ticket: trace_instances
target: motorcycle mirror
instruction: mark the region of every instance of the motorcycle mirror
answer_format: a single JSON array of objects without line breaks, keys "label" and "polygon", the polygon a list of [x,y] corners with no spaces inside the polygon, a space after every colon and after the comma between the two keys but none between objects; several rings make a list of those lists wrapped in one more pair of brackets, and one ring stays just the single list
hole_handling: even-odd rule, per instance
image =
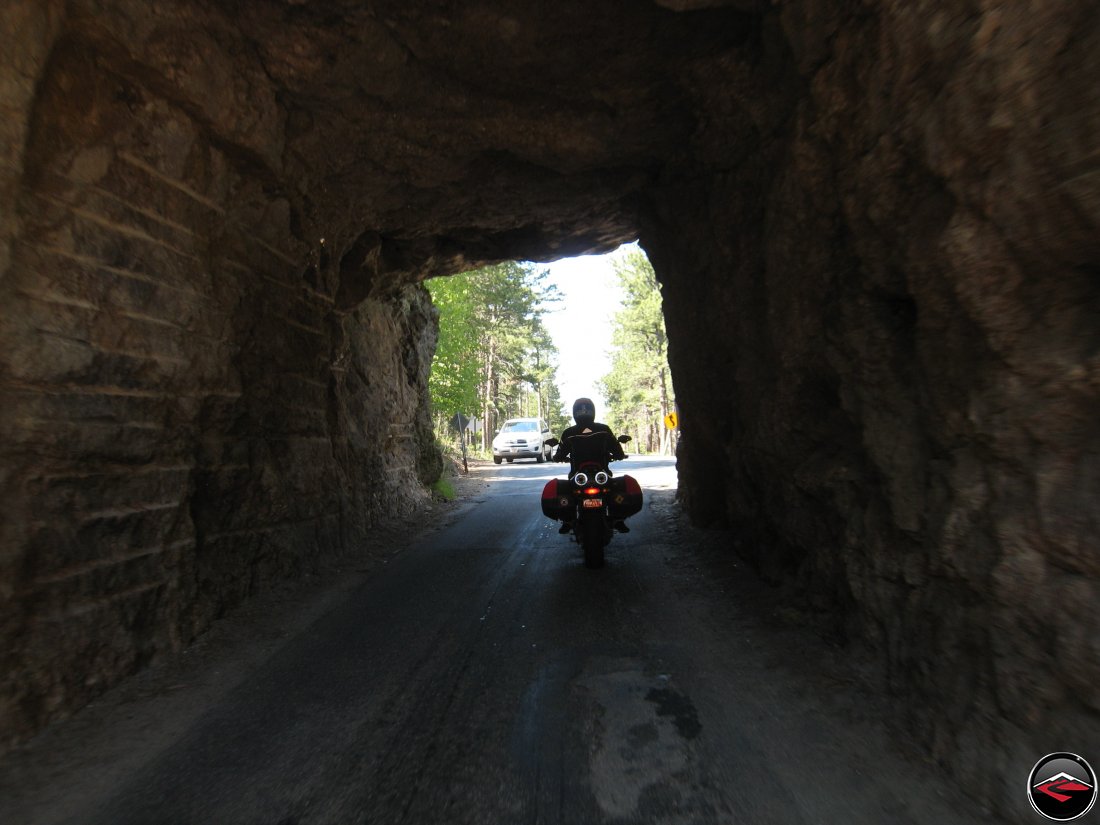
[{"label": "motorcycle mirror", "polygon": [[551,447],[556,447],[560,443],[557,438],[553,438],[547,439],[544,443]]},{"label": "motorcycle mirror", "polygon": [[617,441],[624,444],[630,442],[632,439],[632,437],[628,435],[621,435],[617,437]]}]

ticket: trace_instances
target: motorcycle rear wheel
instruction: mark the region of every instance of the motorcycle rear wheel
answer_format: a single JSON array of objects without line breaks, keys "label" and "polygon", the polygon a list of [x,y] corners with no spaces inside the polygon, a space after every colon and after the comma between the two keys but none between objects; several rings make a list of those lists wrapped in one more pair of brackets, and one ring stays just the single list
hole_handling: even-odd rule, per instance
[{"label": "motorcycle rear wheel", "polygon": [[605,530],[601,519],[592,518],[583,520],[578,524],[581,542],[584,552],[585,566],[591,569],[597,569],[604,566],[604,550]]}]

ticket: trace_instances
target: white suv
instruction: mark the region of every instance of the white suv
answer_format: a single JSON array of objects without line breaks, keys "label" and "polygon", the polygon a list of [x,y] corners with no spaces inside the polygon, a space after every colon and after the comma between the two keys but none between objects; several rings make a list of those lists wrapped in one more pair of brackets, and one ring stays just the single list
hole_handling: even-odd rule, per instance
[{"label": "white suv", "polygon": [[510,463],[517,458],[534,458],[539,464],[549,459],[552,449],[546,442],[551,438],[551,433],[545,422],[537,418],[515,418],[505,421],[492,443],[494,463],[499,464],[505,459]]}]

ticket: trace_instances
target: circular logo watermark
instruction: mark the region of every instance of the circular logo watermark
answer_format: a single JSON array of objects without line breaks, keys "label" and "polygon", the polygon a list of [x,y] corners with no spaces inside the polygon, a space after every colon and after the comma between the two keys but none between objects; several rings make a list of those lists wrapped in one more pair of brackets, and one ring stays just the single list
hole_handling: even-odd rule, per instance
[{"label": "circular logo watermark", "polygon": [[1049,754],[1038,761],[1032,771],[1028,781],[1028,797],[1033,808],[1040,814],[1050,820],[1064,822],[1080,818],[1092,808],[1096,800],[1096,778],[1091,766],[1080,756],[1065,751]]}]

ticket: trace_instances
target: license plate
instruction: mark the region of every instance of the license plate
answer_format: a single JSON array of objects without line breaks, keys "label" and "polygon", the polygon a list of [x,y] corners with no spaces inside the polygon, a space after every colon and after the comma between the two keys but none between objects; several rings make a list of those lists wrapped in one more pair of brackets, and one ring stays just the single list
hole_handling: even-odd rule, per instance
[{"label": "license plate", "polygon": [[582,500],[582,507],[587,508],[601,508],[603,505],[602,499],[598,498],[589,498]]}]

